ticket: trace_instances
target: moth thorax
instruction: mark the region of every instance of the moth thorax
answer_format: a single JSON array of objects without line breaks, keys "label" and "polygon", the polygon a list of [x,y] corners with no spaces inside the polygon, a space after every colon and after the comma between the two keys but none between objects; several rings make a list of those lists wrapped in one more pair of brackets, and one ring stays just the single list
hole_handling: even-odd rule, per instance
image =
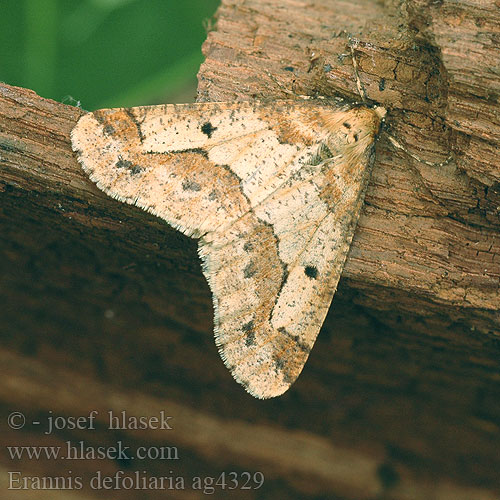
[{"label": "moth thorax", "polygon": [[343,123],[343,127],[347,136],[347,140],[349,144],[363,142],[366,140],[372,141],[378,133],[383,119],[386,113],[386,109],[381,107],[371,108],[362,105],[361,107],[354,108],[347,113],[346,112],[347,118]]}]

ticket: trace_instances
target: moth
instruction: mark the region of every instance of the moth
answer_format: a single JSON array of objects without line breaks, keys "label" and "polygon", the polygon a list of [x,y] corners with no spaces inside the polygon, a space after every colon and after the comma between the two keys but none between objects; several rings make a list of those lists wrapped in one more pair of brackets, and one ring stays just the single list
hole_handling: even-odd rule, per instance
[{"label": "moth", "polygon": [[285,392],[301,372],[323,323],[337,286],[360,213],[373,162],[374,143],[386,112],[385,108],[348,104],[337,99],[292,100],[221,103],[172,104],[100,110],[82,116],[71,133],[72,145],[84,170],[101,190],[120,201],[136,205],[163,219],[173,227],[198,240],[202,268],[213,296],[215,341],[224,362],[234,377],[249,393],[258,398],[275,397]]}]

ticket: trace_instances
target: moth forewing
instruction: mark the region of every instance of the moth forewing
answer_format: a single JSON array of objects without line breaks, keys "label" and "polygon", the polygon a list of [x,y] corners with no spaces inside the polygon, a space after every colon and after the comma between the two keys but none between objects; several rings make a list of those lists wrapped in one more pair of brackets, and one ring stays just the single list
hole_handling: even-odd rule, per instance
[{"label": "moth forewing", "polygon": [[385,112],[384,108],[350,107],[336,101],[320,100],[187,104],[101,110],[83,116],[72,132],[72,144],[84,169],[101,190],[119,200],[148,210],[187,235],[199,238],[199,250],[204,272],[212,292],[215,314],[215,339],[222,358],[236,380],[259,399],[278,396],[287,390],[301,371],[322,325],[338,283],[360,211],[370,171],[372,147]]}]

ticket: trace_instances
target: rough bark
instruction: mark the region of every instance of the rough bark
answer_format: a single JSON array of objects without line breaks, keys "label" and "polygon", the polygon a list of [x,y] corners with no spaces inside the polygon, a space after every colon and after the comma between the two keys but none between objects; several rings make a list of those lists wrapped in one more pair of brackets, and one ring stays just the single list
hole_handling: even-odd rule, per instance
[{"label": "rough bark", "polygon": [[[230,378],[213,345],[211,300],[198,263],[195,243],[138,209],[118,203],[99,192],[80,169],[71,150],[68,134],[83,111],[41,98],[25,89],[0,85],[1,297],[2,415],[16,408],[38,418],[50,411],[72,416],[109,409],[147,415],[169,407],[177,423],[167,439],[180,448],[177,474],[217,475],[222,470],[264,471],[266,486],[248,498],[308,498],[318,494],[331,498],[383,498],[490,499],[500,490],[498,449],[500,445],[500,319],[498,315],[500,267],[498,146],[500,142],[498,44],[500,20],[495,2],[385,3],[368,2],[225,0],[204,46],[206,60],[199,73],[199,99],[226,100],[336,94],[358,101],[347,35],[353,36],[362,82],[369,98],[389,109],[385,132],[380,133],[372,181],[338,293],[306,368],[292,390],[280,399],[264,402],[253,400]],[[121,435],[102,428],[97,434],[62,432],[51,438],[56,443],[79,438],[97,445]],[[441,169],[426,166],[390,145],[388,132],[425,160],[442,161],[452,150],[455,160]],[[133,445],[154,444],[166,439],[164,434],[122,433]],[[61,465],[51,461],[23,464],[26,470],[56,474]],[[153,475],[165,475],[164,465],[154,461],[139,465]],[[21,434],[12,431],[4,434],[5,443],[18,444]],[[34,444],[39,435],[22,434],[23,443]],[[108,462],[99,468],[112,471],[124,465]],[[14,471],[13,463],[4,455],[2,468]],[[80,471],[95,470],[94,464],[80,464]],[[110,493],[89,491],[88,498]],[[117,498],[135,498],[130,491]]]}]

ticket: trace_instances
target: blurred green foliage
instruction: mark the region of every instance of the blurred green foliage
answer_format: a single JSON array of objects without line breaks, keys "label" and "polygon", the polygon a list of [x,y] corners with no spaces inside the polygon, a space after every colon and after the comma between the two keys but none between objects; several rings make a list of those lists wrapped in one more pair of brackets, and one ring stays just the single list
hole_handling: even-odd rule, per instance
[{"label": "blurred green foliage", "polygon": [[140,105],[179,99],[194,100],[195,77],[202,59],[201,45],[206,36],[204,24],[215,12],[220,0],[3,0],[0,19],[0,80],[10,84],[31,88],[42,96],[65,102],[73,100],[80,101],[83,108],[91,110],[101,107]]}]

